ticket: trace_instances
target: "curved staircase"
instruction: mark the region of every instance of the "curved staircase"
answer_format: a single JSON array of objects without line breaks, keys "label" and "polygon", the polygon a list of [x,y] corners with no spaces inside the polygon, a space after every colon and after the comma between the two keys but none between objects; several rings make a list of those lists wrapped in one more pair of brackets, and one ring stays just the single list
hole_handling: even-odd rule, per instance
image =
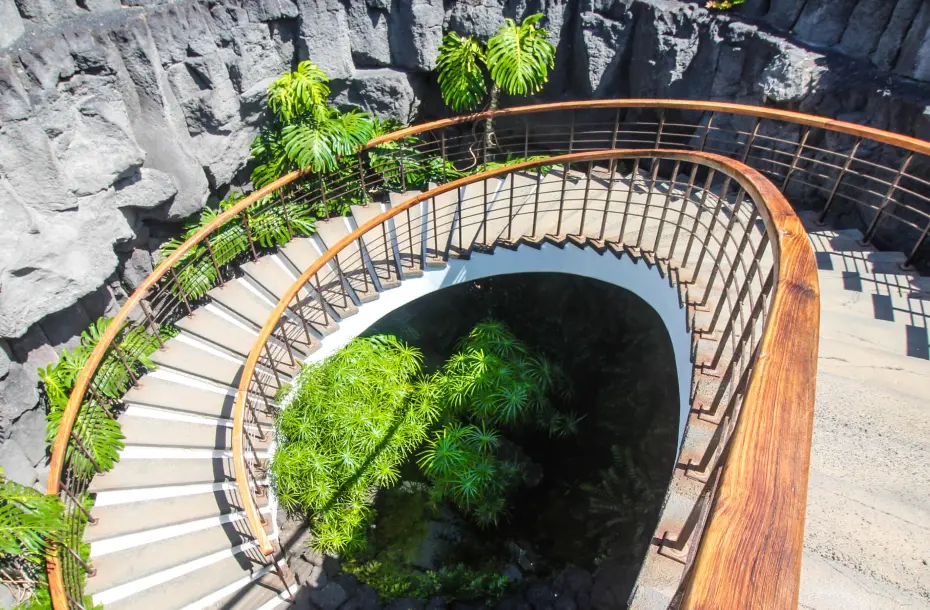
[{"label": "curved staircase", "polygon": [[[116,468],[95,478],[90,489],[98,495],[92,515],[100,521],[85,534],[96,574],[87,581],[87,591],[108,608],[268,608],[287,603],[281,579],[260,559],[243,513],[231,463],[232,406],[244,363],[262,325],[302,271],[359,226],[420,193],[392,193],[382,205],[354,206],[351,216],[318,222],[316,236],[295,239],[279,250],[242,266],[240,275],[211,290],[205,303],[175,324],[181,331],[152,356],[158,366],[126,394],[121,422],[127,445]],[[681,289],[681,328],[709,325],[722,294],[736,294],[726,275],[685,238],[666,224],[671,215],[689,220],[725,211],[731,219],[711,226],[724,247],[716,256],[736,258],[740,247],[756,250],[759,275],[774,263],[764,230],[754,224],[759,217],[747,200],[719,197],[720,182],[700,194],[693,175],[677,174],[674,186],[644,169],[610,180],[606,168],[592,166],[589,172],[556,168],[544,175],[524,171],[472,183],[411,207],[392,220],[386,233],[371,232],[363,241],[364,256],[355,241],[327,269],[318,292],[327,296],[327,317],[319,311],[309,322],[309,338],[295,309],[282,318],[283,339],[276,342],[275,370],[259,365],[260,389],[269,398],[297,369],[285,354],[290,349],[296,362],[314,352],[339,323],[400,282],[445,268],[448,260],[493,256],[496,249],[590,248],[607,257],[647,265],[667,279],[671,299],[676,299],[673,286]],[[635,607],[664,608],[675,594],[684,566],[682,550],[658,541],[642,572]],[[670,539],[685,526],[705,488],[707,479],[689,471],[687,461],[675,473],[656,536]],[[693,417],[681,453],[696,459],[711,454],[720,422]],[[719,371],[694,380],[694,392],[711,404],[721,387],[722,365]],[[718,336],[694,336],[692,360],[711,362],[718,347]],[[270,541],[275,542],[274,507],[265,492],[256,495]],[[702,272],[693,278],[679,260],[690,246],[692,264],[703,259]],[[728,239],[737,218],[749,228],[743,244]],[[259,459],[266,459],[271,436],[251,441]],[[710,283],[714,294],[703,306],[687,294],[702,295]],[[605,213],[604,209],[627,209],[627,214]],[[309,286],[305,299],[316,298]]]},{"label": "curved staircase", "polygon": [[[801,608],[924,607],[928,594],[926,506],[930,483],[917,467],[930,452],[921,406],[930,366],[924,298],[930,294],[930,281],[900,267],[919,251],[928,231],[923,231],[909,255],[874,250],[856,230],[834,230],[801,213],[817,258],[797,249],[787,265],[782,241],[795,238],[794,216],[775,186],[754,187],[762,175],[722,157],[697,161],[679,150],[612,151],[622,142],[719,152],[750,164],[784,189],[794,179],[829,196],[823,215],[836,199],[862,204],[840,187],[860,146],[836,163],[823,148],[806,148],[811,129],[836,130],[893,146],[919,147],[901,136],[778,110],[696,102],[616,100],[571,104],[570,120],[540,140],[551,155],[577,147],[596,152],[540,172],[543,162],[526,163],[419,192],[392,193],[376,204],[352,207],[350,216],[321,221],[313,237],[299,237],[219,276],[219,285],[170,320],[179,332],[151,357],[155,364],[123,398],[122,426],[127,445],[116,468],[93,478],[88,491],[97,496],[85,534],[92,566],[84,592],[109,608],[273,608],[287,604],[300,584],[268,558],[284,556],[263,472],[273,445],[270,431],[276,391],[293,378],[303,360],[331,352],[339,341],[328,338],[385,292],[408,282],[507,250],[587,250],[618,265],[642,265],[666,281],[690,338],[691,389],[683,416],[681,448],[659,520],[632,595],[615,605],[651,609],[705,607],[698,599],[768,600],[764,607],[791,608],[801,571]],[[817,297],[817,285],[796,280],[815,260],[821,288],[817,410],[810,414],[814,380],[778,379],[780,373],[805,370],[810,349],[790,343],[795,328],[802,344],[817,322],[783,305]],[[484,120],[480,114],[422,128],[435,152],[466,161],[465,124]],[[869,194],[883,197],[872,229],[895,212],[889,207],[910,158],[892,182],[885,174]],[[527,156],[532,128],[506,128],[506,110],[498,123],[500,145]],[[765,143],[761,121],[804,124],[793,150],[780,139]],[[710,113],[692,132],[665,120],[665,107]],[[656,123],[637,121],[621,129],[620,108],[663,108]],[[577,110],[617,109],[612,129],[592,119],[587,138]],[[806,532],[803,527],[810,420],[815,418]],[[68,592],[78,590],[64,552],[66,601],[55,610],[81,607]],[[751,578],[736,540],[761,552]],[[785,344],[762,350],[773,325],[781,327]],[[736,425],[748,404],[755,430]],[[756,116],[750,129],[724,113]],[[287,187],[290,175],[253,198]],[[461,134],[447,139],[446,129],[461,124]],[[246,470],[232,459],[237,442]],[[518,112],[557,112],[543,105]],[[889,542],[903,534],[905,551]],[[799,552],[801,531],[804,535],[803,572]],[[774,396],[752,395],[764,385]],[[750,478],[739,478],[744,459]],[[782,287],[786,274],[803,270]]]}]

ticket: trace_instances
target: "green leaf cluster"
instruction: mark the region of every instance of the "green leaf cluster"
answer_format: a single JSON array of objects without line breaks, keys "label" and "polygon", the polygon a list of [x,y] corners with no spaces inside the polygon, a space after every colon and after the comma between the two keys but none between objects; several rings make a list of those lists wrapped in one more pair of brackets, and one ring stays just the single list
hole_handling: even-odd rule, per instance
[{"label": "green leaf cluster", "polygon": [[543,356],[535,354],[501,322],[486,321],[477,325],[462,341],[458,350],[425,386],[430,388],[430,396],[441,404],[440,411],[449,414],[450,419],[443,428],[433,434],[419,459],[419,464],[433,485],[431,493],[436,500],[450,500],[482,525],[495,524],[506,511],[508,495],[521,478],[521,470],[517,463],[501,455],[499,427],[519,428],[529,425],[543,429],[553,436],[576,434],[582,418],[570,413],[564,415],[552,405],[552,396],[570,396],[570,386],[561,369]]},{"label": "green leaf cluster", "polygon": [[509,579],[493,566],[487,566],[483,568],[471,568],[463,564],[458,564],[433,571],[422,571],[411,568],[408,564],[388,559],[367,561],[363,563],[351,560],[342,563],[342,569],[368,584],[377,592],[383,604],[399,597],[411,597],[425,601],[434,596],[442,596],[447,603],[458,600],[481,601],[487,604],[492,604],[502,598],[510,583]]},{"label": "green leaf cluster", "polygon": [[[96,370],[92,382],[93,393],[87,392],[73,428],[77,440],[93,458],[102,471],[108,471],[117,462],[124,443],[119,422],[108,412],[130,387],[131,380],[127,366],[138,372],[144,369],[154,369],[155,365],[149,357],[159,346],[158,338],[141,327],[126,324],[117,335],[114,344],[119,350],[109,349]],[[71,392],[90,355],[111,323],[111,319],[100,318],[81,334],[80,343],[72,349],[64,349],[57,361],[38,371],[48,408],[46,431],[46,442],[54,443]],[[66,459],[72,472],[81,477],[92,477],[96,471],[93,464],[73,441],[68,447]],[[158,332],[165,337],[174,332],[170,326]]]},{"label": "green leaf cluster", "polygon": [[[202,241],[186,252],[174,265],[175,273],[167,276],[168,285],[173,294],[193,301],[202,297],[218,282],[217,270],[237,260],[252,247],[249,240],[265,248],[287,244],[294,236],[302,235],[306,236],[314,233],[316,217],[310,205],[302,201],[291,200],[276,193],[268,196],[222,224],[211,233],[206,241]],[[222,213],[234,206],[244,197],[240,194],[233,194],[220,202],[218,208],[204,208],[198,218],[187,223],[181,237],[168,240],[159,249],[159,258],[167,258],[198,232],[213,221]]]},{"label": "green leaf cluster", "polygon": [[354,339],[344,348],[322,362],[305,367],[298,378],[293,399],[277,420],[276,427],[279,443],[271,465],[271,478],[281,505],[291,513],[310,513],[314,520],[314,546],[323,551],[340,552],[361,544],[371,512],[370,504],[377,487],[394,485],[400,478],[399,465],[425,440],[429,428],[438,415],[432,403],[410,399],[418,393],[417,377],[421,369],[422,356],[419,351],[388,335]]},{"label": "green leaf cluster", "polygon": [[506,19],[505,24],[488,40],[486,48],[480,41],[451,32],[445,35],[440,46],[437,62],[438,81],[444,101],[455,111],[467,111],[476,108],[488,93],[485,70],[494,85],[509,95],[530,95],[539,91],[547,81],[549,71],[554,68],[555,48],[548,39],[549,33],[538,25],[545,15],[538,13],[525,18],[519,25],[512,19]]},{"label": "green leaf cluster", "polygon": [[354,110],[344,113],[328,106],[330,90],[326,73],[310,60],[300,63],[294,72],[285,73],[269,86],[268,103],[275,120],[265,126],[253,142],[250,152],[256,163],[250,179],[258,189],[293,170],[309,168],[316,172],[331,172],[337,168],[340,157],[354,154],[374,136],[375,126],[368,114]]}]

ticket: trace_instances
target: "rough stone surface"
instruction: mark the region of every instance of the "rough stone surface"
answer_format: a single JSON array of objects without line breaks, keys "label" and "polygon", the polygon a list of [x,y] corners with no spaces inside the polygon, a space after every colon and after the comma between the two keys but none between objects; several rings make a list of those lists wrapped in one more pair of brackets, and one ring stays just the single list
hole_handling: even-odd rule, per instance
[{"label": "rough stone surface", "polygon": [[420,105],[422,86],[421,81],[422,77],[416,73],[386,68],[357,70],[351,80],[333,84],[333,100],[337,105],[345,107],[358,107],[377,116],[394,118],[405,123],[412,121],[416,117]]}]

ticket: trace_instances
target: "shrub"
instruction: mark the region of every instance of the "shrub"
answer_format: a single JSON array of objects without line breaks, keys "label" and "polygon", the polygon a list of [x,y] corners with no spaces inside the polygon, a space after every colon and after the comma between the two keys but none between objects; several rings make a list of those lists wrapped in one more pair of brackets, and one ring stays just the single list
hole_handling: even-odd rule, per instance
[{"label": "shrub", "polygon": [[422,358],[420,352],[393,337],[356,338],[344,348],[321,363],[306,366],[297,378],[294,399],[281,414],[276,424],[279,443],[272,462],[271,475],[281,505],[291,513],[310,514],[314,520],[314,546],[323,551],[339,552],[362,543],[374,492],[378,487],[394,485],[399,478],[399,464],[426,439],[428,427],[438,416],[435,403],[415,399]]},{"label": "shrub", "polygon": [[559,368],[542,356],[534,354],[501,322],[487,321],[476,326],[462,342],[459,349],[423,388],[431,399],[442,404],[440,411],[452,415],[447,424],[433,435],[418,461],[433,485],[431,493],[436,500],[450,500],[483,525],[494,524],[507,510],[507,496],[522,477],[518,464],[503,457],[498,449],[501,441],[497,427],[518,429],[533,425],[557,437],[576,433],[582,418],[572,414],[562,414],[552,406],[552,395],[570,393],[569,384]]}]

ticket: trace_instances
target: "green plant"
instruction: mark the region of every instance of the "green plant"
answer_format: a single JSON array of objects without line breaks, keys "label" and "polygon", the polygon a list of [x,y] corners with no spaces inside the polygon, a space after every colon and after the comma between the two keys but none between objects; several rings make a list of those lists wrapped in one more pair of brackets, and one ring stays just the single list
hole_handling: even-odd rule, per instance
[{"label": "green plant", "polygon": [[728,10],[733,8],[736,6],[743,4],[746,0],[708,0],[706,4],[706,8],[715,8],[724,10]]},{"label": "green plant", "polygon": [[432,596],[441,595],[446,602],[461,600],[493,603],[502,597],[510,583],[497,567],[490,565],[478,569],[459,564],[434,571],[421,571],[394,560],[371,560],[363,563],[350,559],[342,564],[343,570],[353,575],[370,586],[377,592],[383,604],[399,597],[411,597],[426,601]]},{"label": "green plant", "polygon": [[304,367],[295,383],[293,399],[277,420],[276,428],[279,444],[271,464],[271,478],[281,505],[290,512],[311,515],[314,521],[314,546],[321,551],[339,552],[362,544],[366,525],[372,513],[371,502],[377,487],[394,485],[399,479],[399,466],[426,438],[428,427],[438,417],[437,404],[415,399],[422,357],[419,351],[392,337],[357,338],[325,361]]},{"label": "green plant", "polygon": [[[309,205],[301,201],[289,200],[277,193],[268,195],[261,201],[248,208],[239,216],[229,219],[209,234],[207,242],[202,241],[190,248],[175,264],[175,273],[170,276],[169,288],[174,294],[190,300],[201,298],[216,285],[218,269],[235,261],[243,253],[250,249],[250,240],[264,247],[282,246],[298,235],[312,235],[315,231],[315,218]],[[171,255],[189,239],[216,220],[219,215],[233,207],[244,197],[235,192],[220,202],[217,208],[204,208],[197,219],[187,222],[181,237],[168,240],[159,249],[159,256],[164,259]]]},{"label": "green plant", "polygon": [[638,561],[649,542],[648,534],[654,529],[657,512],[657,493],[647,473],[635,463],[633,448],[614,445],[611,450],[613,460],[611,466],[600,473],[601,480],[596,484],[583,484],[580,488],[588,494],[589,509],[595,525],[589,534],[597,541],[602,553],[615,553],[615,548],[629,554]]},{"label": "green plant", "polygon": [[6,479],[0,468],[0,580],[18,602],[33,604],[44,589],[47,595],[47,584],[45,580],[44,560],[52,545],[61,541],[63,533],[63,505],[57,497],[44,495],[34,490]]},{"label": "green plant", "polygon": [[[437,61],[438,81],[444,101],[453,111],[467,111],[476,108],[488,93],[485,69],[491,80],[489,109],[499,109],[501,91],[510,95],[530,95],[539,91],[547,81],[549,70],[554,69],[555,47],[547,40],[549,33],[538,24],[545,17],[541,12],[527,17],[519,24],[510,18],[488,41],[486,47],[477,40],[450,32],[445,35],[441,44]],[[489,118],[485,124],[485,143],[490,148],[493,144],[493,119]]]},{"label": "green plant", "polygon": [[436,500],[449,499],[483,525],[494,524],[506,512],[508,495],[522,476],[517,463],[502,456],[499,447],[501,440],[497,427],[519,428],[531,425],[545,430],[553,436],[565,436],[577,433],[582,418],[572,413],[564,414],[552,406],[552,395],[570,396],[570,386],[560,369],[544,357],[533,353],[503,323],[487,321],[477,325],[462,341],[458,350],[445,364],[443,369],[422,386],[425,394],[443,406],[438,410],[451,416],[447,424],[433,435],[419,459],[420,466],[433,484],[431,493]]},{"label": "green plant", "polygon": [[[113,403],[124,395],[132,381],[127,366],[137,372],[140,368],[155,369],[155,364],[149,357],[159,346],[158,338],[140,326],[124,326],[117,334],[114,340],[115,349],[108,350],[95,371],[91,386],[93,391],[86,394],[73,428],[73,432],[81,446],[89,453],[93,461],[72,442],[68,446],[66,458],[71,470],[79,476],[90,477],[97,472],[96,465],[102,473],[112,468],[119,458],[119,453],[124,446],[120,425],[111,411]],[[48,408],[46,431],[46,442],[54,442],[72,390],[91,353],[111,323],[110,319],[99,318],[82,334],[80,343],[71,350],[63,350],[59,360],[38,371]],[[163,340],[171,331],[159,330]]]},{"label": "green plant", "polygon": [[372,138],[375,126],[368,115],[354,110],[344,113],[328,106],[329,87],[327,75],[311,61],[302,61],[294,72],[286,73],[269,86],[268,104],[274,116],[274,121],[266,125],[252,143],[251,153],[256,162],[251,177],[253,184],[259,188],[268,184],[292,170],[309,168],[316,172],[329,172],[336,169],[340,157],[353,154]]}]

